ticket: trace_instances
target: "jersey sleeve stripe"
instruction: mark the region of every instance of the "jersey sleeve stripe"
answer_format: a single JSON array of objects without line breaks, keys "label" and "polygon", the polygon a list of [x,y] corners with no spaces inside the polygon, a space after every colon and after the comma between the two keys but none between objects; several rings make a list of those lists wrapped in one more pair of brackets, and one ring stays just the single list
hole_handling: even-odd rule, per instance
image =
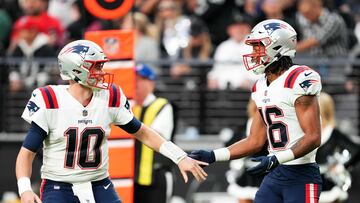
[{"label": "jersey sleeve stripe", "polygon": [[40,90],[42,95],[45,102],[46,108],[49,109],[50,107],[50,105],[49,100],[44,88],[39,88],[39,90]]},{"label": "jersey sleeve stripe", "polygon": [[40,90],[45,102],[47,110],[48,109],[54,109],[58,108],[58,104],[57,99],[55,93],[51,87],[49,86],[45,86],[47,87],[39,88],[39,90]]},{"label": "jersey sleeve stripe", "polygon": [[115,86],[117,85],[112,85],[112,87],[110,89],[109,107],[119,107],[120,105],[120,91],[119,87]]},{"label": "jersey sleeve stripe", "polygon": [[108,103],[109,107],[110,107],[114,106],[112,105],[113,103],[114,95],[113,91],[114,93],[114,85],[112,85],[112,86],[109,90],[109,105]]},{"label": "jersey sleeve stripe", "polygon": [[306,67],[299,67],[295,69],[291,72],[290,73],[287,77],[285,81],[284,87],[287,88],[293,88],[295,82],[297,77],[298,77],[298,75],[306,70],[310,69]]},{"label": "jersey sleeve stripe", "polygon": [[56,96],[54,90],[50,87],[52,86],[48,86],[47,85],[46,90],[47,88],[51,96],[54,106],[54,108],[59,108]]},{"label": "jersey sleeve stripe", "polygon": [[120,105],[120,100],[121,102],[120,98],[121,94],[120,95],[120,90],[118,86],[116,86],[116,107],[119,107]]}]

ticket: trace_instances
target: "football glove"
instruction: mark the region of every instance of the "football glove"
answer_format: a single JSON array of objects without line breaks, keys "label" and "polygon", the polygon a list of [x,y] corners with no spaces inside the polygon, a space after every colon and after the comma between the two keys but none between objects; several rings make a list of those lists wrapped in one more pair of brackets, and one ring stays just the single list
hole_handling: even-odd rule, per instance
[{"label": "football glove", "polygon": [[246,171],[253,175],[258,175],[263,174],[269,172],[273,169],[279,165],[279,163],[277,158],[274,154],[273,156],[262,156],[250,159],[255,162],[261,162],[255,166],[248,169]]},{"label": "football glove", "polygon": [[205,162],[210,164],[215,162],[215,155],[213,151],[199,150],[195,150],[191,152],[188,156],[194,159]]}]

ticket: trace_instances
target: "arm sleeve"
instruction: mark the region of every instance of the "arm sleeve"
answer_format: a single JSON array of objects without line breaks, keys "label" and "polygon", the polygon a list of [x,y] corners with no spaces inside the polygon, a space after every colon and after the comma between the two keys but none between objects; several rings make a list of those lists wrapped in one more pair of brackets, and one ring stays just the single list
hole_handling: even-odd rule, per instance
[{"label": "arm sleeve", "polygon": [[38,126],[35,122],[31,122],[31,125],[27,134],[24,141],[22,146],[31,151],[35,153],[40,148],[43,141],[46,138],[47,134],[42,128]]},{"label": "arm sleeve", "polygon": [[34,122],[42,129],[47,133],[49,132],[49,128],[47,120],[45,103],[41,93],[39,89],[37,89],[32,92],[31,97],[26,106],[23,112],[21,117],[26,121],[31,124],[33,122]]},{"label": "arm sleeve", "polygon": [[296,99],[300,97],[300,96],[309,95],[319,96],[320,93],[322,88],[321,79],[320,75],[315,71],[311,69],[310,69],[300,73],[300,74],[296,79],[295,83],[292,89],[292,93],[290,97],[290,101],[293,105],[295,103]]},{"label": "arm sleeve", "polygon": [[117,109],[117,111],[114,122],[115,125],[124,125],[129,123],[134,117],[132,112],[131,109],[130,103],[126,97],[121,89],[120,90],[121,98],[120,105]]},{"label": "arm sleeve", "polygon": [[137,132],[140,128],[141,126],[141,122],[134,117],[133,118],[129,123],[128,123],[124,125],[116,125],[128,133],[133,134]]}]

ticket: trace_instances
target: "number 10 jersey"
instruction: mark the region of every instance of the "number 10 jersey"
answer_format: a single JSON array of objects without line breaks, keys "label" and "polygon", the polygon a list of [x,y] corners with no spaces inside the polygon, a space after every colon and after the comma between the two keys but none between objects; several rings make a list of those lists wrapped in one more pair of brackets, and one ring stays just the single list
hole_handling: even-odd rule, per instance
[{"label": "number 10 jersey", "polygon": [[41,175],[43,179],[72,183],[101,180],[108,177],[108,149],[107,138],[110,132],[110,124],[125,125],[133,119],[133,115],[130,109],[129,103],[119,87],[114,85],[108,90],[104,90],[94,91],[90,103],[85,107],[67,92],[68,85],[51,85],[34,90],[30,99],[22,115],[23,118],[30,123],[34,122],[45,131],[47,135],[43,142],[43,164],[41,170]]}]

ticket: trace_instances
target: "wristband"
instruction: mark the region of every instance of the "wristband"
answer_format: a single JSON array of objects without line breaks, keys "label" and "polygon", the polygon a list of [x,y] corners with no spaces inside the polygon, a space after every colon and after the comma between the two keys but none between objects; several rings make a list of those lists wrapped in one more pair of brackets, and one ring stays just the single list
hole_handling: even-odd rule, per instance
[{"label": "wristband", "polygon": [[185,152],[180,148],[172,142],[170,141],[165,141],[160,147],[159,152],[163,155],[170,159],[175,163],[177,164],[183,159],[187,156],[187,153]]},{"label": "wristband", "polygon": [[230,160],[230,153],[229,149],[225,147],[226,148],[221,148],[213,150],[213,151],[215,155],[215,160],[218,161],[226,161]]},{"label": "wristband", "polygon": [[278,160],[278,161],[280,164],[293,160],[295,158],[294,154],[291,149],[286,149],[288,150],[280,151],[276,152],[275,155]]},{"label": "wristband", "polygon": [[18,186],[18,191],[20,196],[22,196],[20,195],[26,191],[32,191],[30,179],[27,177],[22,177],[20,178],[19,178],[17,182]]}]

